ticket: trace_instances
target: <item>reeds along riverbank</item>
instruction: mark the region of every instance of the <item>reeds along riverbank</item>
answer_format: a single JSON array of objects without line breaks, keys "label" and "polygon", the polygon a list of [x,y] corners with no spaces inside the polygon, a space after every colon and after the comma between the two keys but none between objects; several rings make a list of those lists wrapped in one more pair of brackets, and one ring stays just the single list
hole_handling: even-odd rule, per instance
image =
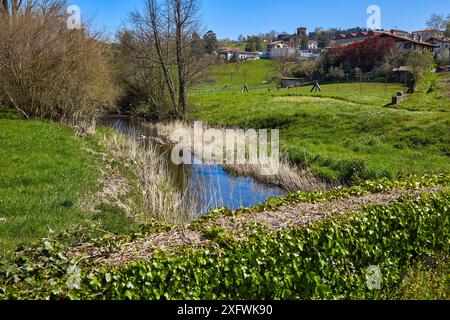
[{"label": "reeds along riverbank", "polygon": [[[278,186],[289,192],[322,190],[329,189],[331,186],[324,181],[315,176],[310,170],[297,165],[288,160],[287,156],[283,155],[278,159],[274,159],[268,156],[269,163],[265,165],[251,164],[228,163],[225,161],[219,164],[230,173],[242,176],[249,176],[263,183]],[[172,133],[183,131],[190,137],[193,144],[191,147],[192,151],[197,158],[204,159],[206,154],[211,154],[207,148],[211,147],[207,143],[203,143],[194,139],[194,125],[181,121],[167,123],[158,123],[156,126],[159,134],[172,143],[176,144],[182,142]],[[245,130],[235,130],[234,133],[236,141],[246,141],[247,137]],[[227,128],[209,127],[203,123],[203,131],[210,129],[221,130],[225,137]],[[277,166],[277,170],[273,170],[273,174],[267,174],[267,167]]]},{"label": "reeds along riverbank", "polygon": [[143,216],[141,220],[147,221],[153,218],[164,222],[176,224],[182,224],[191,222],[196,216],[196,205],[187,199],[184,192],[177,189],[170,178],[170,174],[167,162],[153,145],[144,146],[144,144],[133,138],[133,133],[123,134],[114,131],[112,134],[105,135],[102,142],[105,147],[112,152],[114,156],[121,160],[128,160],[135,179],[142,194],[142,200],[139,205],[142,217]]}]

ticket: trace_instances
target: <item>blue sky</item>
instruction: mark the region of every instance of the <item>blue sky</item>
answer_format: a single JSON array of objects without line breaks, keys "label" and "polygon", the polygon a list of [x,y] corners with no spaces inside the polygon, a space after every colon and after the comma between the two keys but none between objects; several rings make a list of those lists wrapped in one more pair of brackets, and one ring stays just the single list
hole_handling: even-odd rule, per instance
[{"label": "blue sky", "polygon": [[[202,19],[206,29],[211,29],[215,31],[219,38],[227,38],[236,39],[240,34],[247,35],[274,30],[292,32],[299,26],[305,26],[312,31],[316,26],[345,28],[357,26],[366,26],[367,15],[366,11],[368,6],[374,4],[380,6],[382,15],[381,21],[383,29],[397,28],[412,31],[424,28],[426,21],[432,13],[450,14],[450,0],[349,0],[345,1],[333,0],[202,0]],[[79,6],[83,14],[95,21],[95,26],[104,29],[112,36],[126,19],[129,12],[141,6],[141,0],[68,0],[69,4]]]}]

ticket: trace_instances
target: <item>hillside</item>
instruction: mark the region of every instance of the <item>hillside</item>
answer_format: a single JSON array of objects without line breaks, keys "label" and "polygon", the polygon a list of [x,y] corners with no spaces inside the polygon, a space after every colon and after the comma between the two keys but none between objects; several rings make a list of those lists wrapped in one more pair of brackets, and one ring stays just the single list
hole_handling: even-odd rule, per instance
[{"label": "hillside", "polygon": [[[364,83],[348,83],[336,85],[322,85],[323,93],[310,93],[310,87],[276,90],[271,92],[229,93],[208,93],[192,96],[192,102],[195,107],[190,115],[191,119],[202,120],[213,124],[247,128],[281,128],[281,145],[293,161],[311,167],[315,173],[324,178],[346,180],[355,175],[363,178],[398,177],[407,174],[429,174],[449,171],[450,167],[448,159],[450,147],[450,133],[448,129],[450,118],[448,91],[448,75],[430,74],[421,86],[416,94],[411,95],[405,104],[393,107],[389,105],[392,96],[404,88],[398,84]],[[434,81],[433,91],[429,94],[430,81]]]},{"label": "hillside", "polygon": [[[199,85],[193,88],[192,93],[195,94],[201,93],[229,91],[240,91],[240,90],[246,82],[250,89],[261,89],[271,87],[275,87],[275,83],[268,83],[276,74],[274,67],[274,61],[270,60],[259,60],[255,61],[251,61],[238,63],[225,63],[217,65],[210,70],[209,83]],[[224,89],[227,84],[228,88]]]}]

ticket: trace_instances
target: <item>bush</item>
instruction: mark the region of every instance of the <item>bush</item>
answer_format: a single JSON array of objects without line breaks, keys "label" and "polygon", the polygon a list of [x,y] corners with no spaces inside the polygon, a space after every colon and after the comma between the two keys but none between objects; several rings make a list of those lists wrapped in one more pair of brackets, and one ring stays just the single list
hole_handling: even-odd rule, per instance
[{"label": "bush", "polygon": [[413,51],[409,52],[405,56],[405,63],[409,68],[413,77],[414,82],[414,86],[413,90],[415,90],[418,83],[422,81],[426,73],[432,69],[434,62],[434,58],[432,53],[426,50],[420,52]]},{"label": "bush", "polygon": [[374,36],[376,37],[370,37],[363,41],[348,45],[338,46],[327,51],[326,55],[324,57],[324,63],[327,69],[333,66],[337,67],[342,65],[345,70],[351,70],[359,67],[363,73],[372,71],[376,67],[382,64],[394,54],[396,49],[395,41],[391,39],[383,39],[380,37]]},{"label": "bush", "polygon": [[[66,120],[75,114],[92,115],[112,106],[115,101],[117,91],[112,81],[111,70],[108,59],[108,46],[100,39],[98,34],[92,34],[85,25],[82,29],[72,30],[68,29],[67,22],[66,6],[64,1],[38,1],[35,6],[22,8],[14,15],[6,16],[0,20],[0,101],[19,110],[24,117],[37,117],[58,120]],[[27,1],[23,6],[29,5],[33,2]]]}]

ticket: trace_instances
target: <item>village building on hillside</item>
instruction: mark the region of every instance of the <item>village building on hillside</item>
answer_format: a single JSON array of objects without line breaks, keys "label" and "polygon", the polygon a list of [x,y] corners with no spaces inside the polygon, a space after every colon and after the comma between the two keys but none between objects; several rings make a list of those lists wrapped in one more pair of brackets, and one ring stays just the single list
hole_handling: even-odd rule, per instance
[{"label": "village building on hillside", "polygon": [[432,51],[434,50],[436,46],[430,43],[429,43],[409,37],[400,36],[390,33],[386,32],[382,34],[381,33],[380,37],[385,39],[386,38],[390,38],[394,40],[396,44],[397,51],[401,53],[404,53],[410,50],[419,51],[427,50]]},{"label": "village building on hillside", "polygon": [[269,50],[268,51],[268,58],[271,59],[295,58],[297,58],[300,56],[300,52],[298,48],[290,47],[284,47],[282,48],[273,48]]},{"label": "village building on hillside", "polygon": [[399,34],[398,30],[393,30],[389,32],[385,31],[373,31],[353,33],[336,35],[332,42],[332,46],[348,45],[356,42],[360,42],[366,39],[375,37],[379,37],[384,39],[389,38],[394,39],[396,46],[398,52],[403,53],[412,50],[418,51],[427,50],[433,51],[436,45],[426,42],[417,39],[412,37],[400,35]]},{"label": "village building on hillside", "polygon": [[435,56],[438,61],[442,62],[446,62],[450,65],[450,38],[444,38],[446,37],[439,38],[433,37],[426,41],[436,46],[434,50]]},{"label": "village building on hillside", "polygon": [[307,46],[308,50],[312,51],[316,51],[319,50],[318,43],[318,41],[314,40],[309,40]]},{"label": "village building on hillside", "polygon": [[[307,49],[303,50],[300,50],[300,45],[295,44],[291,45],[294,41],[288,37],[296,37],[296,35],[281,35],[280,39],[287,39],[285,40],[278,40],[268,44],[267,48],[267,52],[263,54],[263,57],[270,59],[294,58],[307,59],[317,59],[321,56],[318,48],[318,42],[314,40],[309,40],[308,43]],[[306,36],[306,28],[299,28],[298,34],[301,34],[302,36]]]},{"label": "village building on hillside", "polygon": [[227,61],[237,61],[235,60],[252,61],[259,60],[261,56],[261,52],[250,52],[241,50],[237,48],[220,48],[219,58],[223,58]]},{"label": "village building on hillside", "polygon": [[348,44],[362,41],[369,37],[371,37],[382,34],[384,32],[378,31],[367,31],[369,32],[364,32],[341,34],[336,35],[331,42],[331,46],[336,46]]},{"label": "village building on hillside", "polygon": [[275,49],[288,48],[289,47],[287,43],[285,41],[279,40],[280,41],[276,41],[269,43],[267,47],[268,51],[273,50],[271,49]]},{"label": "village building on hillside", "polygon": [[300,46],[302,37],[307,37],[307,28],[305,27],[301,27],[297,28],[297,32],[294,34],[282,34],[278,36],[278,41],[282,41],[286,43],[291,47],[296,47]]},{"label": "village building on hillside", "polygon": [[426,41],[429,43],[433,44],[437,46],[435,50],[444,49],[450,49],[450,38],[437,38],[433,37]]},{"label": "village building on hillside", "polygon": [[442,34],[443,33],[438,30],[433,29],[431,28],[427,28],[427,29],[415,31],[412,32],[412,37],[417,40],[426,42],[427,41],[432,38],[435,37],[439,38],[443,36]]}]

